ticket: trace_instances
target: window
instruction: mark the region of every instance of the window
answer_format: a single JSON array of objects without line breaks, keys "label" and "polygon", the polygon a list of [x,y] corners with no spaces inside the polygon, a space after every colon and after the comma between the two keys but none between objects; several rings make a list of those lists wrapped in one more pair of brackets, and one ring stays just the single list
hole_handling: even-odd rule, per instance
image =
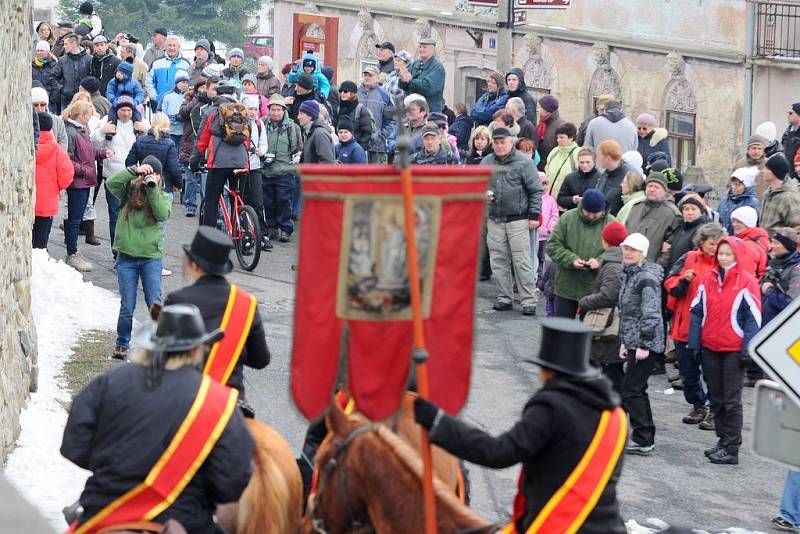
[{"label": "window", "polygon": [[696,114],[672,111],[667,111],[667,118],[668,140],[674,166],[682,171],[686,170],[686,168],[695,164],[695,150],[696,118]]},{"label": "window", "polygon": [[265,38],[256,38],[254,44],[260,46],[267,46],[267,39]]},{"label": "window", "polygon": [[488,90],[486,78],[480,78],[471,76],[466,79],[465,103],[469,110],[481,96]]}]

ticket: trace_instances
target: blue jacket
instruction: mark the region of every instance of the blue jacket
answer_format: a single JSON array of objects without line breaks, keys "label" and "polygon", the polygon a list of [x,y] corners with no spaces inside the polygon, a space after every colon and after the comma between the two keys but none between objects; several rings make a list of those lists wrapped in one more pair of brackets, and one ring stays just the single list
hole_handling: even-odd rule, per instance
[{"label": "blue jacket", "polygon": [[127,156],[125,163],[126,166],[136,165],[149,155],[153,155],[162,163],[163,169],[163,177],[166,191],[171,192],[173,186],[180,186],[181,182],[181,170],[177,158],[177,149],[172,140],[168,136],[162,135],[158,140],[154,136],[152,130],[148,134],[138,136]]},{"label": "blue jacket", "polygon": [[507,90],[504,89],[498,93],[485,92],[474,105],[469,114],[470,117],[474,122],[476,126],[487,125],[492,121],[492,117],[495,112],[504,108],[509,97]]},{"label": "blue jacket", "polygon": [[106,97],[113,106],[116,106],[117,101],[120,96],[126,95],[132,98],[137,107],[143,103],[144,99],[144,93],[140,83],[136,80],[126,74],[121,82],[115,78],[108,82]]},{"label": "blue jacket", "polygon": [[382,153],[387,152],[387,141],[394,131],[396,122],[394,116],[395,110],[395,106],[391,96],[382,87],[378,86],[368,91],[363,82],[358,88],[357,94],[359,103],[363,104],[371,112],[375,122],[375,132],[372,134],[370,144],[365,150]]},{"label": "blue jacket", "polygon": [[463,114],[458,116],[448,130],[448,133],[456,138],[458,147],[463,158],[469,152],[469,140],[471,132],[474,126],[472,119],[467,114]]},{"label": "blue jacket", "polygon": [[745,206],[749,206],[755,209],[760,219],[761,206],[756,194],[754,187],[749,187],[740,195],[735,195],[730,188],[726,195],[720,200],[719,209],[719,214],[720,222],[726,229],[729,235],[734,235],[731,219],[731,214],[736,209]]},{"label": "blue jacket", "polygon": [[368,161],[367,155],[365,151],[356,141],[354,137],[347,142],[338,144],[335,150],[337,161],[342,164],[366,164]]},{"label": "blue jacket", "polygon": [[178,70],[189,71],[190,65],[188,61],[181,56],[171,59],[165,56],[153,62],[147,80],[147,91],[150,97],[160,103],[161,98],[175,87],[174,81],[175,75]]},{"label": "blue jacket", "polygon": [[330,83],[326,76],[321,71],[321,65],[319,59],[315,56],[313,52],[306,52],[301,59],[299,67],[295,71],[291,71],[288,76],[289,83],[295,83],[298,76],[303,73],[302,65],[305,60],[312,60],[315,65],[315,70],[310,75],[314,80],[315,88],[319,90],[320,94],[327,99],[330,91]]},{"label": "blue jacket", "polygon": [[668,131],[663,128],[654,128],[648,135],[643,138],[638,136],[638,151],[642,157],[645,165],[650,154],[657,152],[662,152],[667,156],[666,160],[668,165],[672,165],[671,156],[668,139]]},{"label": "blue jacket", "polygon": [[177,88],[172,91],[164,95],[157,109],[168,115],[170,122],[170,135],[182,135],[183,131],[182,121],[179,116],[180,109],[185,100],[183,94]]}]

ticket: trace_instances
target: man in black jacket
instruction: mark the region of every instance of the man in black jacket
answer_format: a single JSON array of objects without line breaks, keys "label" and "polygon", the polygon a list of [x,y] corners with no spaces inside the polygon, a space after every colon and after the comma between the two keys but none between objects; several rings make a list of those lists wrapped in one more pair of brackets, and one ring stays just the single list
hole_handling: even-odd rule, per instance
[{"label": "man in black jacket", "polygon": [[78,92],[80,83],[89,74],[92,62],[92,58],[79,44],[79,37],[74,34],[70,34],[64,38],[64,54],[60,59],[58,63],[59,69],[59,76],[62,87],[61,102],[61,108],[64,109],[70,104],[74,94]]},{"label": "man in black jacket", "polygon": [[[788,111],[788,120],[789,124],[783,135],[782,140],[786,158],[789,162],[793,162],[798,152],[800,152],[800,101],[792,104]],[[800,176],[793,169],[790,175],[796,179],[800,179]]]},{"label": "man in black jacket", "polygon": [[115,77],[115,72],[121,61],[122,60],[110,51],[107,38],[103,35],[99,35],[93,39],[94,49],[94,54],[90,70],[90,75],[98,79],[100,83],[99,93],[106,98],[108,83]]},{"label": "man in black jacket", "polygon": [[[577,321],[558,318],[541,320],[543,335],[539,356],[530,360],[541,367],[539,374],[543,387],[526,403],[521,419],[508,431],[496,437],[472,427],[445,413],[429,401],[419,398],[415,402],[415,420],[428,430],[431,442],[472,463],[498,469],[522,463],[518,493],[513,509],[514,532],[563,532],[575,530],[585,534],[622,534],[627,532],[620,516],[615,489],[621,472],[621,453],[627,437],[627,422],[618,395],[612,391],[610,382],[589,365],[591,330]],[[603,476],[587,477],[588,473],[602,471]]]}]

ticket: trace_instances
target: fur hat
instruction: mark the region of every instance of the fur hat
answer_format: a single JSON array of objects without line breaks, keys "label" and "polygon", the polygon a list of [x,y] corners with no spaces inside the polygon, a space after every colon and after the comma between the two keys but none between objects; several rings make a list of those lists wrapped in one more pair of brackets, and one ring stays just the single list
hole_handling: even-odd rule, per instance
[{"label": "fur hat", "polygon": [[753,228],[757,226],[758,220],[758,214],[754,208],[750,206],[743,206],[734,210],[731,214],[731,220],[738,220],[745,226],[748,228]]}]

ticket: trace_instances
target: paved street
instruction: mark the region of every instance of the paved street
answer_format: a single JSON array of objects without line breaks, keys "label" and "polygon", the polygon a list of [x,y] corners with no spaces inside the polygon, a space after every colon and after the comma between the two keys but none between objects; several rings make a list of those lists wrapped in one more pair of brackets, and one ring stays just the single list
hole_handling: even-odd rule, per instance
[{"label": "paved street", "polygon": [[[715,466],[707,462],[701,451],[715,443],[714,434],[681,424],[680,419],[688,409],[679,390],[668,396],[664,391],[668,384],[664,375],[650,379],[650,395],[657,427],[656,450],[652,457],[626,457],[619,492],[625,520],[634,519],[640,523],[651,517],[659,518],[671,524],[718,532],[730,527],[769,531],[769,518],[776,515],[785,472],[782,468],[755,458],[749,450],[752,415],[752,389],[745,389],[745,443],[738,466]],[[494,287],[492,282],[480,283],[478,291],[473,381],[468,405],[461,415],[467,420],[496,433],[509,427],[538,383],[533,366],[522,361],[536,350],[539,335],[535,319],[524,317],[518,312],[496,312],[491,309]],[[251,274],[237,269],[229,278],[258,297],[273,359],[267,370],[247,373],[248,397],[255,406],[259,417],[272,425],[298,450],[302,440],[307,422],[294,408],[289,392],[289,362],[292,332],[293,286],[296,245],[275,243],[274,251],[263,253],[258,268]],[[473,507],[493,521],[508,517],[516,486],[517,468],[494,472],[470,465]],[[185,218],[183,206],[176,204],[167,231],[165,265],[175,273],[164,280],[164,294],[181,287],[181,244],[190,242],[198,220]],[[103,246],[92,247],[81,242],[80,249],[97,267],[86,279],[115,292],[117,287],[109,244],[105,201],[102,193],[98,201],[98,233],[103,241]],[[64,257],[63,237],[56,220],[51,237],[50,254],[60,260]],[[140,294],[137,318],[145,318],[144,299]]]}]

